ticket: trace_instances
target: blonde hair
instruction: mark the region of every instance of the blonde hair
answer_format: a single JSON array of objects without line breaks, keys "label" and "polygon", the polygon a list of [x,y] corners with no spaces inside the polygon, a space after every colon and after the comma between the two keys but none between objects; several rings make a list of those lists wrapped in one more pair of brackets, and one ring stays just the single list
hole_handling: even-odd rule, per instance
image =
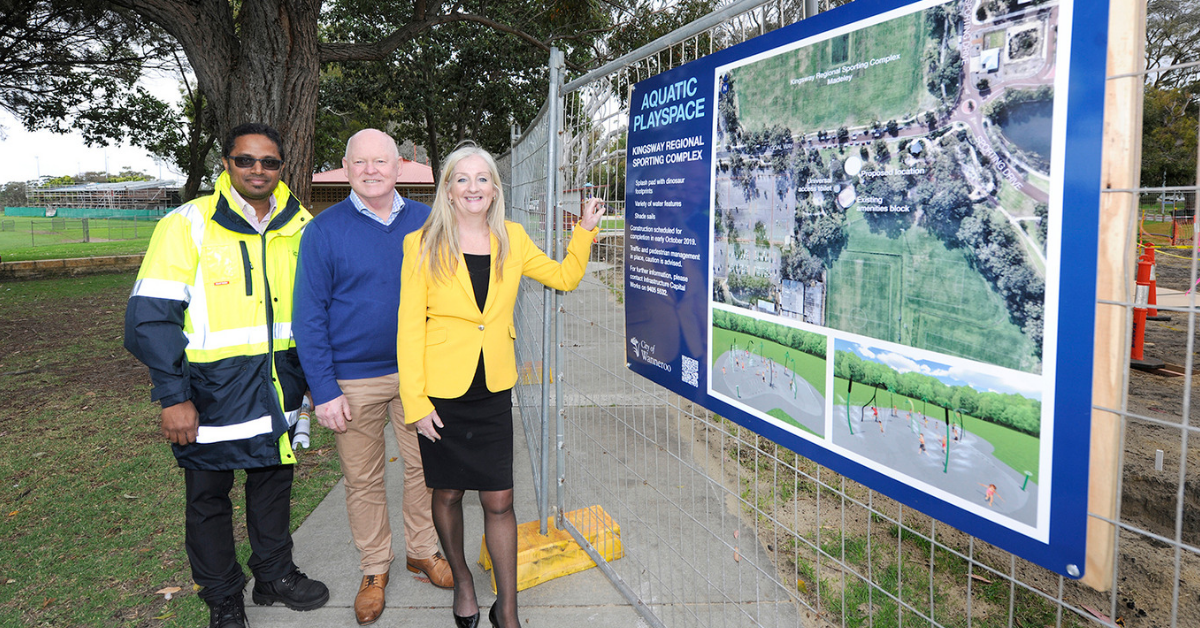
[{"label": "blonde hair", "polygon": [[457,220],[454,209],[450,202],[448,190],[452,174],[460,161],[471,156],[477,156],[483,159],[487,165],[495,193],[494,199],[487,213],[487,222],[490,232],[498,240],[498,252],[493,262],[498,279],[502,276],[502,268],[508,252],[509,244],[505,222],[505,202],[497,166],[492,156],[485,150],[474,145],[466,145],[458,148],[447,157],[440,174],[435,198],[431,206],[431,212],[423,227],[420,250],[420,265],[425,266],[434,284],[448,279],[457,271],[457,263],[461,253]]}]

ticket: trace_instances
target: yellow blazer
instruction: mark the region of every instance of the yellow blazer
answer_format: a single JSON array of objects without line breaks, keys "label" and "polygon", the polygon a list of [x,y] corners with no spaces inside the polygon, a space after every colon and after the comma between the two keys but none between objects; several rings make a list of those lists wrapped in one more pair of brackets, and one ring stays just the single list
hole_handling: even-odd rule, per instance
[{"label": "yellow blazer", "polygon": [[423,230],[411,233],[405,239],[397,342],[400,388],[406,423],[413,423],[430,414],[434,408],[428,397],[455,398],[468,391],[482,349],[488,390],[496,392],[513,387],[518,379],[514,343],[516,335],[513,314],[521,277],[528,276],[551,288],[570,291],[578,285],[584,274],[593,239],[599,231],[576,227],[562,264],[553,260],[537,247],[519,223],[506,222],[510,250],[504,263],[502,279],[497,277],[494,262],[499,247],[495,236],[490,237],[492,261],[489,288],[483,312],[478,308],[464,258],[459,256],[453,278],[435,284],[420,261],[420,240]]}]

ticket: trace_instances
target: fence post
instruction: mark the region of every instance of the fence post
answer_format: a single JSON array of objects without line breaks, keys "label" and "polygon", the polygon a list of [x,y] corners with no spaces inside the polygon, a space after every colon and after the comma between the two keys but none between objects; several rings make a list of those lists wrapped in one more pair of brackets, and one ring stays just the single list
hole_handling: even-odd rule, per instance
[{"label": "fence post", "polygon": [[[1127,261],[1133,257],[1132,213],[1136,213],[1139,194],[1123,191],[1138,188],[1140,176],[1141,139],[1146,3],[1135,0],[1111,0],[1108,39],[1108,74],[1119,76],[1106,82],[1101,189],[1114,191],[1100,194],[1100,238],[1096,300],[1127,303],[1132,289]],[[1096,310],[1093,400],[1088,507],[1086,569],[1081,582],[1102,592],[1112,588],[1117,539],[1116,528],[1107,521],[1117,520],[1122,417],[1096,408],[1122,408],[1131,342],[1128,320],[1131,313],[1129,306],[1099,305]]]},{"label": "fence post", "polygon": [[[550,53],[547,122],[547,170],[545,219],[548,223],[544,231],[543,249],[552,256],[556,225],[557,193],[556,177],[558,166],[558,130],[560,123],[560,112],[557,107],[561,84],[559,69],[563,63],[562,52],[553,46]],[[551,347],[553,332],[552,322],[555,290],[543,286],[544,296],[543,304],[542,389],[541,414],[542,425],[540,471],[541,485],[538,497],[539,521],[539,530],[542,535],[547,535],[547,520],[549,508],[549,457],[550,435],[549,404],[550,380],[556,366],[551,363]]]},{"label": "fence post", "polygon": [[83,242],[86,243],[90,242],[89,229],[89,218],[82,218],[82,232]]}]

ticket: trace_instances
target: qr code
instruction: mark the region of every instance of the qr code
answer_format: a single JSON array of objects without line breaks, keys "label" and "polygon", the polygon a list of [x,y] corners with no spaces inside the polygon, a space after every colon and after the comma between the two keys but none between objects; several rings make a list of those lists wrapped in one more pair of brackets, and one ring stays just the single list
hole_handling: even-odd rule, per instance
[{"label": "qr code", "polygon": [[681,356],[681,374],[683,382],[687,383],[694,387],[698,387],[698,361],[685,355]]}]

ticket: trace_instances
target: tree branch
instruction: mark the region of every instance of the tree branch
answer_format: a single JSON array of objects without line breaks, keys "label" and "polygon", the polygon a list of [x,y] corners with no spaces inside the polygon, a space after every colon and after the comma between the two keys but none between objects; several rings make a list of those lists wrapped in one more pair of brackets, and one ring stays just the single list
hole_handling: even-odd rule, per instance
[{"label": "tree branch", "polygon": [[[551,45],[522,30],[486,17],[474,14],[454,12],[431,17],[423,21],[413,21],[398,29],[383,39],[376,42],[364,43],[350,43],[332,42],[319,44],[320,63],[350,61],[382,61],[404,42],[412,38],[422,31],[444,24],[462,22],[474,23],[518,37],[536,48],[549,52]],[[583,72],[584,68],[568,61],[566,66],[573,71]],[[560,36],[552,38],[551,42],[576,38],[585,33],[571,36]]]}]

